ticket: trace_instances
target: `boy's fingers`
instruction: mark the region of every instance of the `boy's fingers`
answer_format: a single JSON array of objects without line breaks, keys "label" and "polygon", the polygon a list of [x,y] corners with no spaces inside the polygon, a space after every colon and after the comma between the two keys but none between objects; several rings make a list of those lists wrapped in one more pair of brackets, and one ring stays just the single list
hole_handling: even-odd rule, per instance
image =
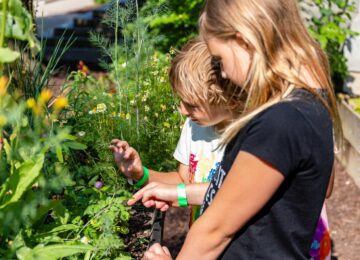
[{"label": "boy's fingers", "polygon": [[130,147],[126,149],[124,156],[125,159],[129,159],[135,156],[136,154],[136,150],[134,148]]}]

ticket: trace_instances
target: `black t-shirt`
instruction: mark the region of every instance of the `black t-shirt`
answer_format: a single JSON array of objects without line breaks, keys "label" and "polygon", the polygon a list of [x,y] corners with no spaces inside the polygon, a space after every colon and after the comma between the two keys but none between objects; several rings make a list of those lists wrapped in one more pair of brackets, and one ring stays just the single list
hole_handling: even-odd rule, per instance
[{"label": "black t-shirt", "polygon": [[270,164],[283,174],[285,178],[280,187],[269,201],[242,229],[238,231],[230,244],[221,255],[220,259],[277,259],[310,259],[308,254],[324,200],[333,165],[333,140],[332,121],[328,112],[319,100],[308,91],[301,89],[295,89],[289,98],[265,110],[250,121],[227,146],[221,165],[211,182],[202,207],[202,212],[208,207],[227,175],[239,151],[245,151]]}]

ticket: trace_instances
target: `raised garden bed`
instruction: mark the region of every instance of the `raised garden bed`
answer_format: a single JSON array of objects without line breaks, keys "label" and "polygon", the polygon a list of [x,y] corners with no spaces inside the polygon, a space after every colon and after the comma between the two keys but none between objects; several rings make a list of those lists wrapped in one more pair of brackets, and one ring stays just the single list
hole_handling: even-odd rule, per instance
[{"label": "raised garden bed", "polygon": [[336,155],[339,160],[346,170],[352,177],[355,181],[355,182],[360,188],[360,113],[356,111],[356,103],[352,100],[346,99],[342,99],[339,103],[339,111],[342,122],[342,125],[344,133],[344,149],[338,153]]}]

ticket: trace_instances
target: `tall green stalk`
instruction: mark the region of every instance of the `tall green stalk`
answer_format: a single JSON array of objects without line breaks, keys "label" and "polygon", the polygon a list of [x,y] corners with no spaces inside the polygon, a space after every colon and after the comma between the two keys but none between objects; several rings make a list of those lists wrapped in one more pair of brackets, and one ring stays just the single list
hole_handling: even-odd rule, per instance
[{"label": "tall green stalk", "polygon": [[[1,26],[0,37],[0,47],[1,49],[4,45],[6,29],[7,12],[8,4],[8,0],[3,0],[2,3],[2,18],[1,22],[2,22]],[[3,74],[3,65],[4,64],[0,63],[0,76],[4,75]]]},{"label": "tall green stalk", "polygon": [[[140,32],[139,24],[137,24],[137,43],[138,48],[136,66],[136,91],[137,95],[139,91],[139,70],[141,53],[141,49]],[[140,132],[139,127],[139,110],[137,106],[136,109],[136,129],[137,139],[137,143],[139,143]],[[137,0],[135,1],[136,5],[136,11],[137,23],[139,22],[139,11],[138,2]]]},{"label": "tall green stalk", "polygon": [[[122,92],[119,77],[118,58],[118,41],[119,21],[119,3],[120,2],[116,1],[116,13],[115,18],[116,16],[115,26],[115,30],[114,49],[115,47],[114,54],[114,60],[113,60],[115,72],[115,77],[118,90],[119,98],[120,102],[119,107],[119,111],[121,115],[122,111]],[[123,139],[123,134],[121,124],[120,127],[120,131],[121,139]]]}]

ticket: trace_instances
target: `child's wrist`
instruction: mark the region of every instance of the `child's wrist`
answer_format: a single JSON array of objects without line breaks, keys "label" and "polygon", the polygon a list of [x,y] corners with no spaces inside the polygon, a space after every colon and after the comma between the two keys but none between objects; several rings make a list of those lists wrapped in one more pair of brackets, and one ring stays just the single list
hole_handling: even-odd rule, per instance
[{"label": "child's wrist", "polygon": [[144,166],[142,166],[142,176],[138,179],[134,185],[135,187],[140,188],[144,186],[148,180],[149,178],[149,170]]},{"label": "child's wrist", "polygon": [[136,182],[138,182],[144,175],[144,169],[142,165],[139,171],[138,171],[132,175],[132,179]]}]

